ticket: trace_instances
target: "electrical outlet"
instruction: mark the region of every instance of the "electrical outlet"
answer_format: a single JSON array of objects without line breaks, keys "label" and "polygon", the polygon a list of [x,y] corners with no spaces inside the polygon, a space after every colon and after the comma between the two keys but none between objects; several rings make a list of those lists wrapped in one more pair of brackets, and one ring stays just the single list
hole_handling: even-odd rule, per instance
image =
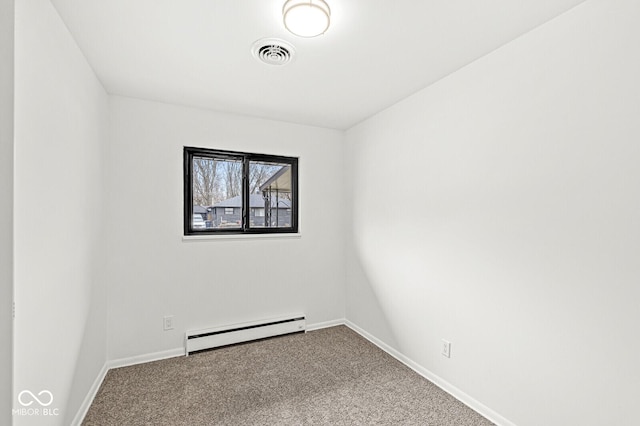
[{"label": "electrical outlet", "polygon": [[451,342],[450,342],[446,340],[442,339],[442,355],[448,358],[452,357],[451,356]]},{"label": "electrical outlet", "polygon": [[174,329],[173,321],[174,317],[175,316],[171,315],[169,316],[165,316],[163,319],[163,327],[165,331]]}]

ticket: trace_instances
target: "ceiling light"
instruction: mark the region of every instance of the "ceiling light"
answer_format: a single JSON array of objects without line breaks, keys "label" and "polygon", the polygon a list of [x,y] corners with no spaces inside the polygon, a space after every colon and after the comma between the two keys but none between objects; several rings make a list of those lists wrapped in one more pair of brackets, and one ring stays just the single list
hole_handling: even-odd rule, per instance
[{"label": "ceiling light", "polygon": [[315,37],[325,33],[329,27],[330,23],[330,9],[327,3],[323,0],[287,0],[283,7],[283,22],[288,31],[296,35],[303,37]]}]

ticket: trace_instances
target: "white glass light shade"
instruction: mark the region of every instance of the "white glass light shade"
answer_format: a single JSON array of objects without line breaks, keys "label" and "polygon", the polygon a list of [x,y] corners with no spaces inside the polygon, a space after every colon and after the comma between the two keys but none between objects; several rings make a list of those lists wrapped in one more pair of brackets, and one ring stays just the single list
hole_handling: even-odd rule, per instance
[{"label": "white glass light shade", "polygon": [[283,19],[285,27],[293,34],[303,37],[315,37],[325,33],[330,24],[330,9],[327,3],[323,0],[287,0],[283,7]]}]

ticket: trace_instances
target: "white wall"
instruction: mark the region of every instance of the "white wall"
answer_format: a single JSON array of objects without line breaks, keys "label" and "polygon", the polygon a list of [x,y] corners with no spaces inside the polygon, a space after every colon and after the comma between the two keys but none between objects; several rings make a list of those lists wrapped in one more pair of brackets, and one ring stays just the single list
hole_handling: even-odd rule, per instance
[{"label": "white wall", "polygon": [[[353,224],[348,267],[347,318],[441,378],[518,425],[629,425],[638,423],[637,402],[640,398],[640,261],[640,167],[640,54],[640,3],[634,0],[590,0],[574,9],[348,131],[347,138]],[[442,337],[453,342],[451,360],[440,355]]]},{"label": "white wall", "polygon": [[[43,390],[51,391],[55,401],[47,408],[60,410],[57,417],[14,417],[15,424],[69,424],[106,361],[106,294],[99,278],[101,256],[103,215],[100,202],[104,191],[101,165],[108,129],[108,112],[107,95],[49,1],[25,0],[16,3],[15,162],[15,289],[16,308],[14,360],[15,392],[29,390],[35,394]],[[14,398],[14,407],[21,407]]]},{"label": "white wall", "polygon": [[[107,210],[109,306],[109,358],[114,360],[183,348],[184,330],[236,323],[300,312],[307,314],[308,322],[312,324],[344,318],[345,261],[342,241],[347,218],[340,208],[344,205],[342,149],[342,132],[119,97],[110,97],[111,134],[107,160],[108,188]],[[183,195],[183,149],[184,145],[300,157],[300,222],[302,237],[297,239],[254,239],[187,242],[182,240]],[[174,314],[175,330],[163,332],[162,317]]]},{"label": "white wall", "polygon": [[0,424],[11,425],[12,361],[12,326],[13,274],[13,155],[14,133],[13,111],[14,95],[14,0],[0,0]]}]

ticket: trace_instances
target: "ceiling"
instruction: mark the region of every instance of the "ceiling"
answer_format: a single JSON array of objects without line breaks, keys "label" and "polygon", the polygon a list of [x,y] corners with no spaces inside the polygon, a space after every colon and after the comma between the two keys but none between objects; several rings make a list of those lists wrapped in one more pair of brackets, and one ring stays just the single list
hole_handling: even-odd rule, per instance
[{"label": "ceiling", "polygon": [[[337,129],[346,129],[584,1],[572,0],[327,0],[331,8],[331,26],[324,35],[309,39],[301,38],[287,32],[282,25],[282,0],[51,0],[108,92],[114,94]],[[279,37],[294,45],[296,52],[293,62],[283,66],[266,65],[257,61],[250,52],[253,42],[264,37]]]}]

